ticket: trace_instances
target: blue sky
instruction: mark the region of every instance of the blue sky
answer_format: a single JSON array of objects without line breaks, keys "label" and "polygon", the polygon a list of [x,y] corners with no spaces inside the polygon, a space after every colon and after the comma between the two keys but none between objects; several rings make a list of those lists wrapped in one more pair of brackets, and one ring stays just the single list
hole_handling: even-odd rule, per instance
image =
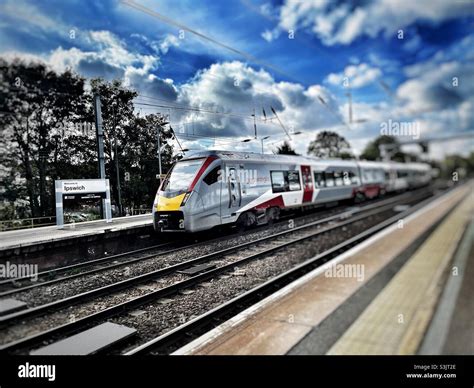
[{"label": "blue sky", "polygon": [[[32,1],[6,0],[0,4],[0,55],[7,58],[19,57],[46,62],[59,71],[69,66],[86,77],[120,78],[140,93],[135,106],[144,113],[163,111],[171,114],[172,125],[177,128],[187,148],[223,148],[259,150],[261,141],[240,142],[253,135],[253,119],[251,115],[255,109],[259,136],[270,136],[266,141],[267,153],[284,139],[284,133],[270,111],[273,107],[289,131],[302,131],[291,140],[299,152],[304,153],[308,142],[322,129],[334,130],[349,139],[357,154],[370,139],[380,134],[381,124],[390,121],[411,123],[421,137],[445,136],[453,133],[474,130],[474,97],[471,89],[474,84],[474,3],[470,1],[393,0],[343,1],[325,0],[289,1],[247,0],[221,1],[161,1],[139,0],[135,3],[255,58],[251,60],[205,40],[119,1],[65,0]],[[465,139],[432,146],[431,157],[441,157],[446,153],[473,150],[474,141]],[[348,83],[352,94],[354,122],[348,123]],[[145,104],[190,107],[195,110],[154,107]],[[263,109],[271,120],[264,122]],[[413,135],[399,138],[403,141],[412,139]]]}]

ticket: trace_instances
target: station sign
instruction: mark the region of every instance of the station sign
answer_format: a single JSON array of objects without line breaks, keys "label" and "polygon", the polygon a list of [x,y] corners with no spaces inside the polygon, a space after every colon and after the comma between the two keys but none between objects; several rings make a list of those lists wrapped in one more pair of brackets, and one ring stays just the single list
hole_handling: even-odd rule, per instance
[{"label": "station sign", "polygon": [[55,183],[56,209],[56,225],[61,229],[64,225],[64,217],[63,206],[65,200],[101,198],[106,220],[108,222],[112,222],[110,192],[110,185],[108,179],[82,179],[80,180],[56,180]]},{"label": "station sign", "polygon": [[106,190],[106,180],[98,179],[93,179],[89,180],[66,180],[60,181],[62,184],[62,191],[63,195],[74,194],[96,193],[100,193],[100,192],[104,193]]}]

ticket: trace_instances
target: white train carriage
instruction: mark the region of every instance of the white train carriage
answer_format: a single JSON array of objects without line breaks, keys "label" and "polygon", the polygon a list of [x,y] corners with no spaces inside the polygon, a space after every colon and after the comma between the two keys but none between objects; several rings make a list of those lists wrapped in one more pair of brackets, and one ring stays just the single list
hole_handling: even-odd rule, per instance
[{"label": "white train carriage", "polygon": [[209,229],[216,226],[236,223],[246,226],[269,222],[278,218],[281,210],[319,205],[344,200],[373,198],[384,193],[386,189],[385,171],[380,163],[336,160],[320,160],[301,156],[269,155],[241,152],[215,151],[204,151],[196,153],[177,162],[170,171],[158,190],[153,207],[154,228],[158,231],[182,231],[195,232]]}]

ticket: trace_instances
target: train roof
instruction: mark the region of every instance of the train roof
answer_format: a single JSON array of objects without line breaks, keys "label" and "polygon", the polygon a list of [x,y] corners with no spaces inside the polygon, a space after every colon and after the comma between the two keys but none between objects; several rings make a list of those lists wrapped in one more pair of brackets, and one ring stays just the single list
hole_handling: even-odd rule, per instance
[{"label": "train roof", "polygon": [[216,150],[211,150],[209,151],[199,151],[188,155],[184,158],[182,160],[214,156],[224,160],[230,160],[252,162],[270,162],[279,163],[308,164],[332,164],[336,163],[340,165],[349,166],[356,166],[356,160],[328,159],[321,159],[313,157],[295,155],[265,154],[250,152],[224,151]]},{"label": "train roof", "polygon": [[325,166],[337,164],[338,166],[353,167],[361,166],[367,168],[383,168],[388,169],[392,168],[399,169],[429,170],[431,165],[424,163],[410,163],[388,162],[365,161],[334,159],[322,159],[314,157],[295,155],[269,154],[264,154],[252,152],[213,150],[204,150],[191,153],[185,156],[182,160],[200,158],[204,158],[210,156],[215,156],[223,160],[230,160],[248,162],[262,162],[281,163],[302,164],[321,165]]}]

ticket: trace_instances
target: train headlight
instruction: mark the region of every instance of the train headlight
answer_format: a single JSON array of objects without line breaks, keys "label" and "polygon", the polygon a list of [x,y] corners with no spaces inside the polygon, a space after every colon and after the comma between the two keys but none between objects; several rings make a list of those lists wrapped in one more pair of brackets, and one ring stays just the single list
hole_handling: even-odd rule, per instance
[{"label": "train headlight", "polygon": [[180,206],[185,206],[185,205],[191,196],[192,194],[192,190],[191,192],[187,192],[183,198],[182,202]]}]

